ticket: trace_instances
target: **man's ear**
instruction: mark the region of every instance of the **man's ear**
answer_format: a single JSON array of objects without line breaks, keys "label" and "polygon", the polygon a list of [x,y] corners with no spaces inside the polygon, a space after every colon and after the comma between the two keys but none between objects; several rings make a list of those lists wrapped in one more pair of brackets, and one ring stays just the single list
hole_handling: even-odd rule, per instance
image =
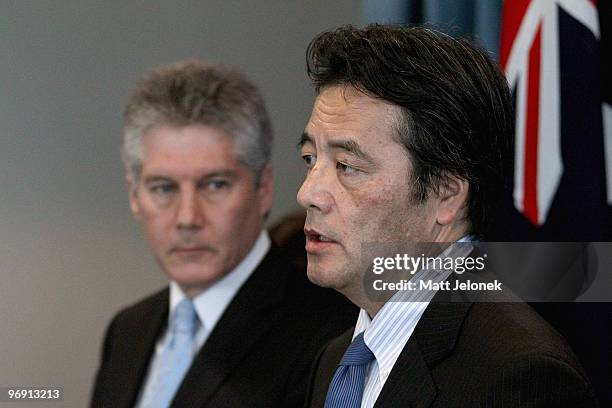
[{"label": "man's ear", "polygon": [[274,189],[274,177],[271,164],[267,164],[263,170],[259,181],[257,195],[258,193],[258,198],[260,210],[260,214],[263,218],[270,210],[272,206]]},{"label": "man's ear", "polygon": [[454,175],[447,175],[439,187],[437,198],[438,203],[436,215],[436,222],[440,225],[451,225],[461,220],[465,215],[465,208],[468,202],[469,186],[467,180]]},{"label": "man's ear", "polygon": [[140,204],[138,198],[138,183],[132,175],[127,175],[126,180],[128,191],[128,195],[130,207],[133,217],[138,221],[140,221],[141,214],[140,209]]}]

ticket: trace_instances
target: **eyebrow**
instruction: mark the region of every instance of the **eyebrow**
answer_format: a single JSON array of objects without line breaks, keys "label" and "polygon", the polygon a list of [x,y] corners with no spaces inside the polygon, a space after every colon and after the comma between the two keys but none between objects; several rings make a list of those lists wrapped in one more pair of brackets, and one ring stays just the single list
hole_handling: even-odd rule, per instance
[{"label": "eyebrow", "polygon": [[349,153],[353,155],[359,159],[372,163],[376,162],[369,154],[362,150],[358,143],[353,140],[339,140],[333,139],[328,142],[328,144],[331,148],[344,150]]},{"label": "eyebrow", "polygon": [[143,182],[146,184],[158,182],[171,182],[172,180],[171,178],[162,176],[148,176],[143,179]]},{"label": "eyebrow", "polygon": [[[232,178],[236,176],[235,172],[231,170],[219,170],[215,171],[201,175],[197,180],[205,180],[217,177],[221,177]],[[144,178],[144,183],[147,184],[157,182],[176,182],[172,176],[152,175]]]},{"label": "eyebrow", "polygon": [[[362,160],[370,162],[375,164],[375,160],[359,146],[359,144],[353,140],[341,140],[333,139],[328,142],[329,147],[333,149],[339,149],[344,150]],[[309,143],[316,145],[314,139],[311,135],[306,132],[303,132],[299,142],[296,147],[301,148],[304,144]]]},{"label": "eyebrow", "polygon": [[299,141],[296,146],[298,149],[301,148],[304,144],[309,143],[315,145],[314,139],[306,132],[303,132],[301,136]]}]

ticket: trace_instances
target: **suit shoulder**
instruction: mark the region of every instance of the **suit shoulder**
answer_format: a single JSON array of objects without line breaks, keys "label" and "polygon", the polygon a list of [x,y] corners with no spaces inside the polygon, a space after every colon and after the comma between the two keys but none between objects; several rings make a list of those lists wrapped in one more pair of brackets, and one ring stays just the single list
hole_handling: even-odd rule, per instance
[{"label": "suit shoulder", "polygon": [[458,347],[478,350],[478,354],[487,359],[492,364],[500,365],[509,364],[518,359],[532,359],[540,356],[563,362],[574,368],[584,377],[584,372],[573,352],[563,337],[556,331],[536,312],[528,305],[524,303],[477,303],[472,306],[465,320],[459,338]]},{"label": "suit shoulder", "polygon": [[528,305],[523,303],[476,303],[471,306],[461,327],[453,352],[449,357],[434,368],[436,383],[453,391],[439,394],[439,406],[447,406],[454,396],[461,395],[466,406],[530,406],[596,406],[595,398],[590,383],[577,359],[565,340]]},{"label": "suit shoulder", "polygon": [[165,288],[132,304],[124,307],[115,314],[111,321],[111,325],[121,325],[126,322],[142,318],[149,315],[151,310],[158,308],[163,304],[167,304],[169,297],[168,288]]}]

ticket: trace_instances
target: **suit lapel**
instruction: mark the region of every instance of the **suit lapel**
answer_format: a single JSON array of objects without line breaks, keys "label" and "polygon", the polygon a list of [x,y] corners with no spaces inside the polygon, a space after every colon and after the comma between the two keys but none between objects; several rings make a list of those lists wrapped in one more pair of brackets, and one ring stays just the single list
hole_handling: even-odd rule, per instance
[{"label": "suit lapel", "polygon": [[427,308],[416,327],[414,332],[401,353],[375,404],[375,408],[390,407],[408,407],[421,408],[430,407],[436,396],[436,385],[432,377],[431,370],[439,362],[452,353],[461,325],[472,303],[454,303],[444,302],[445,292],[438,292]]},{"label": "suit lapel", "polygon": [[404,348],[398,359],[375,404],[375,408],[386,407],[405,407],[424,408],[430,406],[436,395],[436,388],[431,375],[430,370],[416,341],[411,337]]},{"label": "suit lapel", "polygon": [[352,341],[352,337],[355,328],[353,326],[343,334],[337,337],[327,344],[321,352],[322,353],[319,360],[315,362],[314,369],[310,379],[308,400],[305,406],[311,408],[319,408],[324,406],[329,387],[340,362],[344,354]]},{"label": "suit lapel", "polygon": [[118,402],[116,406],[122,406],[129,407],[133,406],[142,386],[149,362],[153,354],[157,338],[166,325],[169,305],[168,304],[169,300],[168,289],[165,289],[151,304],[150,310],[135,325],[131,327],[132,332],[124,337],[130,341],[124,347],[124,353],[120,353],[119,357],[121,360],[122,367],[117,372],[122,374],[116,378],[115,385],[117,388],[116,396],[123,396],[124,401]]},{"label": "suit lapel", "polygon": [[274,307],[284,299],[288,275],[286,267],[279,264],[275,249],[272,249],[253,273],[234,298],[195,359],[182,384],[172,404],[173,407],[191,406],[203,406],[235,368],[263,334],[268,330],[282,308]]}]

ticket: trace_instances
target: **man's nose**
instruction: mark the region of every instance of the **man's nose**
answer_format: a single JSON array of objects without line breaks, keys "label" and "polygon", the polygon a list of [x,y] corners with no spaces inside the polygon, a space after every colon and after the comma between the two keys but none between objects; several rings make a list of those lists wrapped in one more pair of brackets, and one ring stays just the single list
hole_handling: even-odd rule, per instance
[{"label": "man's nose", "polygon": [[188,189],[181,191],[179,199],[176,222],[177,228],[184,229],[196,229],[201,227],[203,222],[203,210],[201,206],[202,204],[200,198],[195,190]]},{"label": "man's nose", "polygon": [[297,200],[302,207],[308,210],[317,209],[324,214],[328,213],[331,210],[333,202],[333,198],[331,194],[329,177],[326,174],[325,169],[316,164],[308,173],[297,194]]}]

